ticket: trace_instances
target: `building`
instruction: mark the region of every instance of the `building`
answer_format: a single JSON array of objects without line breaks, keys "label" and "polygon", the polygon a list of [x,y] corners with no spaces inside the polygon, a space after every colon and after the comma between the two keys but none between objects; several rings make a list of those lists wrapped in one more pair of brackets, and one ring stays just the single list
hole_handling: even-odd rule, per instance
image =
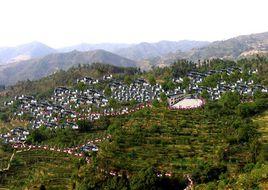
[{"label": "building", "polygon": [[175,94],[167,95],[167,99],[169,106],[171,106],[175,104],[181,100],[185,98],[185,95],[180,93],[181,94]]}]

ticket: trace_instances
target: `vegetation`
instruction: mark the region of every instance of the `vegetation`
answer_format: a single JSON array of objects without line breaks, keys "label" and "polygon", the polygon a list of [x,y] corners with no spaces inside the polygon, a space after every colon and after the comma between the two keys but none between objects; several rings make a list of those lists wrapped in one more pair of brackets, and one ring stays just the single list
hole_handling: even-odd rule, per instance
[{"label": "vegetation", "polygon": [[[27,141],[32,144],[60,147],[71,147],[85,142],[90,139],[106,137],[109,133],[112,137],[103,141],[98,144],[99,152],[90,154],[90,164],[82,158],[71,157],[66,154],[37,150],[17,153],[9,171],[0,173],[0,188],[23,189],[27,188],[54,189],[184,189],[189,183],[185,176],[189,175],[193,181],[196,189],[267,189],[268,172],[267,167],[267,121],[268,99],[267,94],[256,92],[254,97],[243,97],[237,92],[227,92],[218,100],[212,101],[207,98],[205,90],[202,94],[208,101],[203,108],[192,110],[169,110],[166,105],[166,95],[161,93],[161,101],[152,101],[153,107],[143,109],[128,115],[103,117],[95,122],[79,121],[80,130],[66,129],[58,129],[54,130],[44,127],[32,131]],[[185,77],[189,70],[203,71],[211,69],[223,69],[231,66],[242,65],[246,68],[267,68],[267,60],[259,58],[259,64],[252,64],[255,60],[242,60],[238,62],[218,60],[204,61],[203,66],[197,67],[191,62],[184,60],[176,62],[172,67],[162,68],[156,68],[151,71],[143,73],[135,69],[116,68],[112,66],[94,65],[89,67],[83,66],[60,72],[38,81],[26,81],[11,87],[9,93],[13,95],[23,93],[46,97],[45,93],[57,86],[67,85],[74,86],[73,80],[83,76],[101,76],[105,74],[111,74],[126,81],[131,81],[135,78],[144,77],[151,83],[160,82],[164,88],[171,89],[178,85],[188,86],[189,82]],[[266,78],[261,75],[241,76],[237,73],[232,76],[215,76],[207,78],[203,84],[207,86],[214,86],[220,77],[228,77],[231,81],[241,77],[267,84]],[[12,149],[2,142],[0,146],[1,163],[7,164],[9,158],[12,153]],[[11,110],[3,110],[0,120],[7,125],[13,121]],[[172,81],[172,77],[180,77],[185,79],[182,84],[177,84]],[[110,107],[122,106],[112,98],[109,102]],[[108,96],[111,92],[109,88],[103,87]],[[76,87],[83,88],[83,84]],[[110,175],[114,173],[119,175]]]}]

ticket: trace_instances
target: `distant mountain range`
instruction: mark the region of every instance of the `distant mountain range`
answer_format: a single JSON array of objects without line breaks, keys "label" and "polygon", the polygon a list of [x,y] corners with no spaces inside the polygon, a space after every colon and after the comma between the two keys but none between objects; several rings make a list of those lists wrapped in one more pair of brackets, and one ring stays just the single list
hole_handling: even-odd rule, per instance
[{"label": "distant mountain range", "polygon": [[90,51],[98,49],[102,49],[119,55],[136,61],[140,61],[144,59],[147,59],[152,58],[158,56],[162,56],[168,53],[175,52],[179,50],[182,51],[188,51],[194,48],[197,48],[205,46],[209,44],[209,42],[203,41],[195,41],[183,40],[178,42],[172,41],[162,41],[154,43],[150,43],[144,42],[137,44],[113,44],[109,43],[97,44],[80,44],[78,45],[65,48],[58,49],[58,51],[63,52],[68,52],[73,50],[84,51]]},{"label": "distant mountain range", "polygon": [[128,44],[110,43],[106,43],[94,44],[83,43],[73,46],[66,47],[58,49],[59,52],[69,52],[74,50],[81,51],[90,51],[100,49],[112,52],[116,52],[118,49],[127,48],[131,46],[132,46],[132,44]]},{"label": "distant mountain range", "polygon": [[268,32],[264,32],[266,33],[261,33],[248,35],[244,35],[222,41],[216,41],[205,46],[199,48],[195,48],[190,50],[186,52],[178,51],[174,53],[170,53],[162,57],[155,58],[150,62],[155,65],[165,65],[172,62],[177,59],[187,59],[195,61],[200,60],[216,58],[231,59],[236,59],[253,56],[257,54],[264,55],[268,55]]},{"label": "distant mountain range", "polygon": [[0,48],[0,65],[22,61],[29,60],[29,59],[42,57],[52,53],[63,53],[70,52],[74,50],[83,52],[96,50],[100,50],[100,49],[111,52],[130,59],[137,61],[154,57],[164,55],[171,52],[175,52],[179,50],[183,51],[187,51],[194,48],[202,47],[209,44],[209,42],[190,41],[184,40],[176,42],[168,41],[162,41],[155,43],[148,43],[144,42],[139,44],[122,44],[110,43],[90,44],[84,43],[77,45],[58,49],[54,49],[42,43],[38,42],[34,42],[27,44],[22,45],[15,47],[8,47]]},{"label": "distant mountain range", "polygon": [[97,50],[85,52],[80,52],[75,50],[71,52],[65,53],[58,53],[50,54],[44,57],[29,60],[20,62],[7,67],[0,67],[0,84],[13,84],[20,80],[25,80],[29,79],[32,80],[41,78],[49,75],[59,70],[66,70],[74,66],[78,66],[80,64],[90,64],[99,62],[100,63],[105,63],[117,66],[132,67],[136,67],[136,62],[104,50]]},{"label": "distant mountain range", "polygon": [[176,42],[172,41],[162,41],[155,43],[147,43],[145,42],[125,48],[118,49],[118,50],[113,53],[115,53],[121,56],[138,61],[140,61],[146,59],[152,58],[165,55],[169,53],[173,53],[179,50],[180,51],[184,51],[182,52],[188,51],[194,48],[197,48],[205,46],[209,44],[209,42],[201,41],[192,41],[185,40]]},{"label": "distant mountain range", "polygon": [[252,56],[258,54],[268,55],[268,32],[256,34],[244,35],[222,41],[216,41],[211,43],[203,41],[190,41],[186,40],[174,42],[172,41],[162,41],[155,43],[123,44],[104,43],[100,44],[81,44],[74,46],[58,49],[54,49],[44,44],[38,42],[34,42],[16,47],[0,48],[0,84],[13,84],[19,80],[34,79],[38,79],[61,69],[65,70],[71,67],[80,64],[90,64],[95,62],[111,64],[117,66],[136,66],[145,69],[149,69],[153,66],[166,66],[178,59],[187,59],[195,61],[199,60],[216,58],[231,59],[238,59],[244,57]]},{"label": "distant mountain range", "polygon": [[32,58],[41,57],[52,53],[56,53],[58,51],[46,45],[39,42],[33,42],[31,43],[30,43],[22,45],[15,47],[4,47],[0,48],[0,65],[12,62],[16,62],[24,60],[27,60]]}]

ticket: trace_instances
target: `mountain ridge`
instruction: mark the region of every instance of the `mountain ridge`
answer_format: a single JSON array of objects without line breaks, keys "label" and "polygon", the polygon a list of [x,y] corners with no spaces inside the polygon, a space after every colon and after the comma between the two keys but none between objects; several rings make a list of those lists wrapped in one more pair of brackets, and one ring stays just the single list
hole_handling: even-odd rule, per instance
[{"label": "mountain ridge", "polygon": [[220,41],[215,41],[203,47],[197,48],[192,49],[186,52],[179,51],[172,53],[166,54],[165,56],[159,57],[150,62],[154,65],[159,66],[163,66],[168,65],[178,59],[186,59],[194,61],[209,59],[219,58],[224,59],[232,59],[234,60],[259,54],[263,55],[267,55],[268,51],[268,31],[263,33],[259,33],[247,35],[243,35]]},{"label": "mountain ridge", "polygon": [[35,41],[33,42],[13,47],[4,47],[0,48],[0,65],[6,64],[9,63],[17,62],[21,60],[27,60],[33,58],[41,57],[52,53],[56,53],[58,51],[40,42]]},{"label": "mountain ridge", "polygon": [[66,70],[72,67],[78,66],[80,64],[90,64],[99,62],[100,63],[104,63],[113,65],[117,66],[132,67],[136,67],[136,62],[104,50],[97,50],[85,52],[80,52],[75,50],[67,53],[58,53],[50,54],[44,57],[29,60],[20,62],[12,66],[4,68],[0,71],[0,84],[9,84],[7,85],[13,84],[21,80],[35,80],[49,75],[60,70]]}]

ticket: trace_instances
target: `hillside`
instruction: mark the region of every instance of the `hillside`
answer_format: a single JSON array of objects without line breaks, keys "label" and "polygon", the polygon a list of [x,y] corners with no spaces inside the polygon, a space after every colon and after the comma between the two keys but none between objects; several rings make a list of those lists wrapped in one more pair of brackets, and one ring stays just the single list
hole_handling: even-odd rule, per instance
[{"label": "hillside", "polygon": [[178,59],[187,59],[195,61],[200,60],[217,58],[232,59],[238,59],[246,57],[251,57],[258,54],[263,55],[267,55],[268,51],[268,32],[264,32],[266,33],[262,33],[247,35],[240,36],[226,40],[222,41],[216,41],[207,45],[203,47],[192,49],[186,52],[180,51],[169,53],[164,56],[160,57],[156,57],[154,60],[150,60],[151,64],[161,66],[168,65]]},{"label": "hillside", "polygon": [[190,54],[189,58],[192,59],[199,59],[216,58],[214,57],[221,58],[236,59],[251,53],[249,52],[255,52],[255,54],[259,52],[267,52],[268,50],[268,32],[265,33],[263,33],[247,35],[240,36],[223,41],[218,41],[211,44],[206,47],[201,48],[193,51],[191,56]]},{"label": "hillside", "polygon": [[24,44],[19,46],[13,47],[8,47],[0,48],[0,65],[3,64],[7,63],[20,61],[23,60],[27,60],[27,59],[40,57],[53,53],[57,52],[55,49],[51,48],[48,46],[39,42],[31,42],[33,43]]},{"label": "hillside", "polygon": [[5,68],[0,71],[0,84],[13,84],[18,81],[30,79],[31,80],[38,79],[49,75],[57,71],[62,70],[66,70],[72,67],[77,66],[80,64],[90,64],[98,62],[101,63],[108,63],[112,65],[118,66],[131,67],[135,67],[136,65],[134,61],[127,59],[106,51],[102,50],[97,50],[93,51],[84,52],[74,51],[67,53],[61,53],[51,54],[46,56],[42,58],[34,59],[29,60],[20,62],[11,67]]},{"label": "hillside", "polygon": [[[117,67],[110,65],[96,64],[80,66],[66,71],[61,71],[36,81],[26,81],[10,87],[6,101],[15,100],[9,107],[0,102],[0,119],[4,133],[16,126],[25,126],[21,122],[29,122],[29,133],[25,147],[16,146],[10,147],[0,141],[0,188],[7,189],[37,189],[41,188],[54,189],[185,189],[185,187],[197,189],[267,189],[267,177],[268,173],[267,160],[267,118],[268,98],[267,93],[246,94],[241,90],[233,92],[228,89],[241,84],[251,89],[255,88],[246,82],[253,80],[256,87],[262,79],[262,68],[267,67],[267,59],[253,60],[241,60],[237,62],[222,60],[212,60],[210,64],[195,68],[190,62],[182,61],[165,68],[157,68],[147,72],[141,72],[136,68]],[[196,73],[200,72],[204,74],[203,86],[208,90],[213,86],[222,82],[229,88],[221,93],[221,98],[213,100],[200,91],[202,97],[206,98],[206,102],[203,106],[196,109],[171,109],[167,106],[165,90],[161,92],[159,101],[155,99],[143,101],[143,107],[138,103],[140,95],[148,94],[151,98],[159,85],[171,92],[179,87],[184,89],[188,88],[192,94],[190,87],[196,84],[194,74],[187,83],[186,77],[192,69],[198,69]],[[82,102],[83,99],[103,92],[103,96],[95,99],[109,99],[107,106],[102,107],[103,103],[96,107],[99,102]],[[242,72],[216,73],[205,76],[213,71],[227,70],[241,67]],[[99,79],[96,84],[87,82],[76,81],[86,76],[92,77],[93,81]],[[173,78],[180,75],[185,82],[175,84]],[[41,118],[45,123],[38,128],[32,128]],[[67,127],[67,123],[72,124],[77,123],[80,129],[74,129]],[[124,101],[123,97],[134,97],[137,101]],[[256,69],[261,71],[255,74],[246,75]],[[112,75],[111,79],[103,79],[103,75]],[[48,124],[58,122],[55,128]],[[20,101],[21,94],[28,95]],[[99,114],[100,118],[88,119]],[[106,110],[112,110],[116,111],[104,114]],[[98,150],[88,149],[94,145]],[[15,95],[20,96],[17,100],[13,99]],[[128,107],[127,111],[117,111]],[[23,116],[13,113],[20,113],[25,112]],[[141,83],[136,83],[142,79],[146,79]],[[61,119],[52,121],[53,117]],[[83,147],[84,153],[80,153]]]}]

